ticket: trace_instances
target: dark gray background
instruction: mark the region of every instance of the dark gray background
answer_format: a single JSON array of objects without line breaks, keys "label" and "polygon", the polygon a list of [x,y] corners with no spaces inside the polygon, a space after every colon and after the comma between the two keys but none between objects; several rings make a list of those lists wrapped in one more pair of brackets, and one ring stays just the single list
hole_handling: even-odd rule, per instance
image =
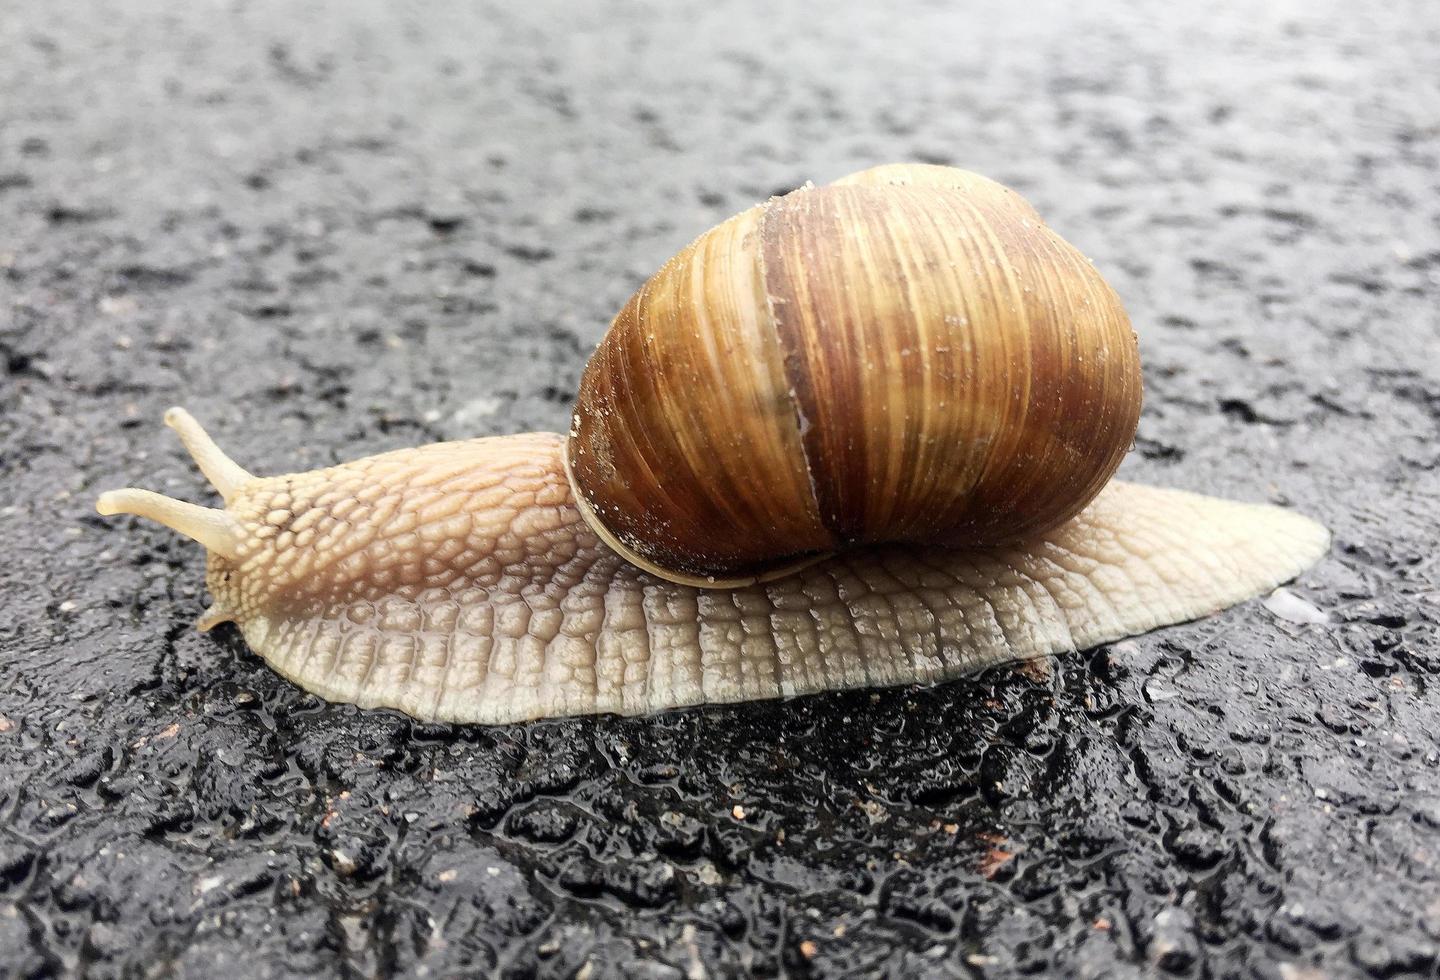
[{"label": "dark gray background", "polygon": [[[1195,976],[1436,975],[1440,930],[1440,566],[1436,560],[1440,451],[1440,11],[1432,1],[1250,3],[799,5],[743,3],[423,5],[374,2],[111,4],[12,3],[0,31],[0,974],[193,975],[491,971],[556,976],[1131,974],[1157,968]],[[212,496],[158,420],[167,404],[185,403],[255,472],[282,472],[436,439],[564,426],[583,360],[626,295],[693,234],[770,194],[888,160],[967,165],[1016,186],[1105,272],[1130,306],[1146,363],[1147,403],[1129,477],[1300,508],[1335,529],[1334,553],[1292,588],[1329,620],[1296,624],[1257,603],[1025,673],[1004,669],[944,687],[492,729],[457,729],[321,703],[273,675],[227,628],[203,637],[189,627],[204,605],[200,548],[154,526],[92,516],[97,491],[133,482],[208,503]]]}]

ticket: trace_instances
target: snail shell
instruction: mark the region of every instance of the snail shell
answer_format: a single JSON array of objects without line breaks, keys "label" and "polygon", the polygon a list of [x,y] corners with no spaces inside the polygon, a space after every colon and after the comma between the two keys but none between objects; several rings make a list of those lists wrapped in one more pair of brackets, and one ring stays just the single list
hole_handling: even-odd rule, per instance
[{"label": "snail shell", "polygon": [[734,585],[781,575],[826,553],[883,542],[926,542],[958,547],[994,546],[1049,530],[1077,514],[1111,477],[1132,441],[1141,408],[1141,376],[1136,340],[1119,298],[1084,257],[1050,229],[1018,194],[979,175],[939,166],[893,165],[868,170],[821,188],[807,187],[743,212],[697,238],[642,286],[619,313],[583,373],[565,454],[581,511],[599,536],[633,563],[676,582]]}]

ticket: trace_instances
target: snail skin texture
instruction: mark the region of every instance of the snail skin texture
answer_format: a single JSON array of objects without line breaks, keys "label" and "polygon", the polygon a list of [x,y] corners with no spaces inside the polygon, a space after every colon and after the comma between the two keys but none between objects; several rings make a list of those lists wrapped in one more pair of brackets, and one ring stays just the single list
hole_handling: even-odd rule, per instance
[{"label": "snail skin texture", "polygon": [[284,676],[326,699],[398,709],[422,720],[497,723],[597,712],[636,714],[701,703],[760,699],[842,688],[940,682],[988,665],[1085,648],[1211,613],[1287,582],[1325,554],[1330,536],[1318,523],[1284,510],[1111,480],[1139,420],[1140,378],[1135,339],[1118,299],[1085,259],[1045,226],[1020,196],[985,178],[946,167],[890,165],[776,198],[715,227],[666,264],[619,313],[584,373],[570,434],[535,433],[434,444],[295,475],[256,478],[228,458],[184,410],[165,415],[226,505],[217,510],[130,488],[101,495],[100,513],[149,516],[205,545],[211,604],[198,627],[235,620],[248,644]]}]

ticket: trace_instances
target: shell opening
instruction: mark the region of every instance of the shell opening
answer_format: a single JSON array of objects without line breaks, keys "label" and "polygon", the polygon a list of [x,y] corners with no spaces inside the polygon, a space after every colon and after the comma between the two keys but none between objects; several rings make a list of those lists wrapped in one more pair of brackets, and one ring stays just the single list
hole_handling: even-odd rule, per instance
[{"label": "shell opening", "polygon": [[760,573],[738,576],[691,575],[661,566],[650,560],[633,547],[623,541],[603,522],[586,497],[575,476],[570,460],[568,441],[560,453],[564,470],[571,489],[574,505],[588,527],[608,547],[627,561],[650,575],[676,584],[709,589],[732,589],[767,582],[787,576],[828,558],[830,554],[821,554],[798,557],[793,561]]}]

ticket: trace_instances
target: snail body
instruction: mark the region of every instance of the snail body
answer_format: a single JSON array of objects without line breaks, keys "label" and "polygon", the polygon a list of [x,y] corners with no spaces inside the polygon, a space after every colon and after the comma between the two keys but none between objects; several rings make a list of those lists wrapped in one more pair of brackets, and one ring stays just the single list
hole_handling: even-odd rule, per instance
[{"label": "snail body", "polygon": [[285,676],[328,699],[397,708],[424,720],[495,723],[590,712],[642,713],[710,701],[746,700],[849,687],[942,681],[985,665],[1086,647],[1215,611],[1291,579],[1326,551],[1328,533],[1295,513],[1110,480],[1139,420],[1139,358],[1123,307],[1097,273],[1014,193],[977,175],[938,167],[884,167],[770,201],[712,229],[665,266],[625,306],[585,370],[569,435],[536,433],[435,444],[290,476],[256,478],[225,456],[186,412],[166,415],[226,503],[220,511],[133,489],[102,494],[100,512],[149,515],[207,546],[207,585],[214,599],[199,627],[236,620],[248,644]]}]

